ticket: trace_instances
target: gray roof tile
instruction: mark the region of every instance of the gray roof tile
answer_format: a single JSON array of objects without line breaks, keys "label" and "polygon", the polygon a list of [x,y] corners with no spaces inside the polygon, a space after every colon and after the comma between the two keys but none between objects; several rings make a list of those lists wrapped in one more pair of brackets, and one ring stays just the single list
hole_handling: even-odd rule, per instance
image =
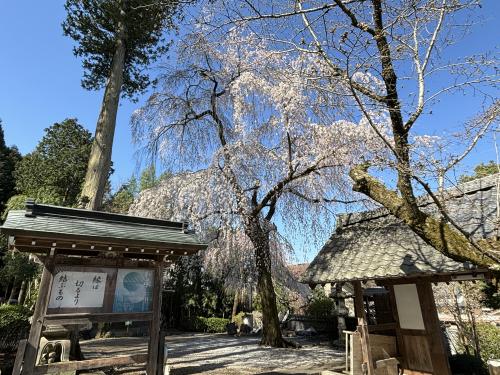
[{"label": "gray roof tile", "polygon": [[[403,277],[427,274],[443,274],[470,270],[474,267],[470,264],[457,262],[445,256],[426,243],[405,224],[382,208],[377,210],[341,215],[337,218],[337,230],[326,243],[302,276],[302,281],[311,284],[320,284],[339,281],[360,280]],[[467,183],[443,192],[444,201],[449,214],[459,225],[476,238],[487,238],[497,234],[496,215],[496,192],[498,175],[493,175]],[[419,199],[420,206],[427,212],[436,214],[436,208],[428,196]]]},{"label": "gray roof tile", "polygon": [[[10,211],[1,229],[2,233],[9,234],[15,233],[52,234],[67,237],[84,237],[90,239],[106,239],[112,242],[116,240],[125,240],[140,243],[145,247],[149,242],[152,246],[165,245],[184,245],[202,248],[207,246],[199,241],[194,233],[184,231],[181,223],[162,221],[111,214],[100,212],[94,214],[88,210],[69,209],[60,207],[37,205],[41,211],[32,215],[23,210],[14,210]],[[48,208],[50,212],[44,212],[43,207]]]}]

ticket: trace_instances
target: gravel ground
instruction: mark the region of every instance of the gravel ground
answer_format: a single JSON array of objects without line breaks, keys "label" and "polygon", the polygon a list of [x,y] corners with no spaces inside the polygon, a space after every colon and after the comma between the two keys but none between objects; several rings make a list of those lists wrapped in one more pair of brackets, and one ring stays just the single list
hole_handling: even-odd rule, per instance
[{"label": "gravel ground", "polygon": [[[344,363],[344,353],[329,346],[327,342],[319,339],[295,339],[303,347],[299,349],[282,349],[258,346],[260,338],[252,336],[234,337],[222,334],[178,333],[167,335],[166,342],[168,350],[168,363],[171,368],[171,375],[206,374],[246,375],[255,374],[316,374],[324,370],[331,370],[340,366]],[[142,338],[111,338],[104,339],[81,341],[82,349],[86,358],[91,358],[134,353],[145,353],[147,349],[146,339]]]}]

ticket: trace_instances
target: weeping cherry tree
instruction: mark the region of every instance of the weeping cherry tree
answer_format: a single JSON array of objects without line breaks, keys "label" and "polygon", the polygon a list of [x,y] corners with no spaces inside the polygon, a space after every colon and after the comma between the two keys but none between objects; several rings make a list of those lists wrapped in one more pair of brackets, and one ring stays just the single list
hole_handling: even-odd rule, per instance
[{"label": "weeping cherry tree", "polygon": [[[161,78],[162,89],[152,95],[146,105],[135,113],[133,120],[136,139],[173,170],[185,171],[164,182],[153,191],[143,193],[132,208],[134,214],[184,219],[199,223],[200,228],[225,228],[226,233],[240,227],[251,244],[257,276],[257,290],[262,301],[263,317],[262,344],[280,347],[287,345],[280,332],[273,281],[272,264],[277,251],[278,225],[285,234],[294,233],[300,237],[307,233],[312,237],[324,228],[330,228],[331,210],[335,204],[352,203],[353,198],[346,180],[347,169],[368,158],[379,159],[380,142],[364,118],[353,121],[341,95],[332,95],[334,91],[347,92],[348,87],[319,76],[326,67],[317,57],[306,54],[275,53],[266,42],[247,30],[239,30],[219,38],[213,33],[210,40],[198,33],[187,36],[179,46],[178,60]],[[379,121],[377,128],[381,133],[386,131],[384,114],[372,113]],[[332,93],[314,90],[319,83],[331,85]]]}]

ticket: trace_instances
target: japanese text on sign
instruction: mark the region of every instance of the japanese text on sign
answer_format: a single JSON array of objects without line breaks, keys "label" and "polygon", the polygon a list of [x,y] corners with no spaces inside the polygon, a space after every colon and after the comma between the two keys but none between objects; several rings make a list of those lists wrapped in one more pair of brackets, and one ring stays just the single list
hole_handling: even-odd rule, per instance
[{"label": "japanese text on sign", "polygon": [[61,271],[54,276],[49,304],[48,308],[79,308],[102,307],[103,303],[107,273],[91,272]]}]

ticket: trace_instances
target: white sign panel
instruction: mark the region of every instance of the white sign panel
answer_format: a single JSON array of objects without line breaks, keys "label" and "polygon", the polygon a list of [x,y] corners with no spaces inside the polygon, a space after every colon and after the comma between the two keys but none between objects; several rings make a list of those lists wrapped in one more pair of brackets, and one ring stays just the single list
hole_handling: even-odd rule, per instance
[{"label": "white sign panel", "polygon": [[48,308],[80,308],[103,307],[103,303],[107,273],[92,272],[60,271],[54,276],[49,304]]},{"label": "white sign panel", "polygon": [[415,284],[402,284],[400,285],[395,285],[394,290],[400,326],[403,329],[408,329],[425,330],[425,327],[422,315],[417,289]]}]

